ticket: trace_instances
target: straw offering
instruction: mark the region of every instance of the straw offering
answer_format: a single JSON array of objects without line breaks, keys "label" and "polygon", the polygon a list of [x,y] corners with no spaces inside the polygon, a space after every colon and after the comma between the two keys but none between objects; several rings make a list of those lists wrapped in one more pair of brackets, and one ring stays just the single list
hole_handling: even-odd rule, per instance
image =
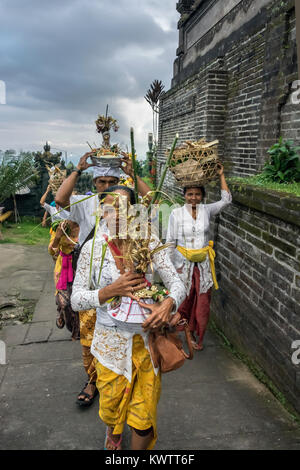
[{"label": "straw offering", "polygon": [[179,148],[175,149],[170,164],[170,169],[181,187],[190,187],[196,184],[206,185],[205,184],[218,178],[218,170],[221,163],[218,157],[218,147],[219,141],[206,142],[204,138],[195,142],[187,141]]}]

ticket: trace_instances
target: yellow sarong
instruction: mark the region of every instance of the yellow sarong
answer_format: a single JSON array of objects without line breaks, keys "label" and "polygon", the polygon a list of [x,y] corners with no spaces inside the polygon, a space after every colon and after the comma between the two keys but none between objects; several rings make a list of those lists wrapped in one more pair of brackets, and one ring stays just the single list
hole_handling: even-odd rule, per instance
[{"label": "yellow sarong", "polygon": [[215,288],[217,289],[219,288],[216,277],[214,260],[216,255],[213,249],[214,243],[213,241],[209,241],[209,245],[199,250],[189,249],[179,246],[176,247],[179,252],[188,260],[195,263],[200,262],[198,263],[204,262],[208,254],[209,258],[212,276]]},{"label": "yellow sarong", "polygon": [[140,430],[145,430],[152,427],[154,436],[147,450],[153,449],[157,439],[157,405],[160,397],[161,385],[161,379],[160,372],[156,375],[153,368],[149,352],[145,349],[143,338],[139,335],[133,336],[132,353],[132,378],[131,383],[122,375],[118,375],[98,362],[96,366],[97,376],[97,386],[100,395],[99,402],[99,415],[106,425],[113,428],[113,434],[122,434],[125,423],[134,428]]}]

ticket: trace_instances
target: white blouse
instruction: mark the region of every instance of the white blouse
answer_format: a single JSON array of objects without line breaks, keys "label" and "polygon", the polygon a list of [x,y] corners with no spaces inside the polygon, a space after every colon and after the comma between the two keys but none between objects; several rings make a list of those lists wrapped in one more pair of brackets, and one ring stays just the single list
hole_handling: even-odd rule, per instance
[{"label": "white blouse", "polygon": [[[216,215],[225,207],[232,202],[232,197],[230,193],[225,190],[221,190],[221,200],[215,203],[209,204],[199,204],[197,207],[197,215],[196,220],[192,217],[190,205],[186,204],[182,207],[173,210],[170,215],[168,227],[166,243],[172,243],[168,249],[170,257],[176,269],[181,271],[179,275],[185,286],[188,293],[190,292],[194,267],[194,263],[187,260],[176,248],[177,245],[190,249],[200,249],[208,245],[209,239],[209,227],[211,217]],[[208,256],[205,261],[201,263],[197,263],[200,273],[200,293],[205,293],[213,286],[213,282],[211,272]]]},{"label": "white blouse", "polygon": [[99,205],[99,199],[97,195],[90,197],[86,195],[72,195],[70,198],[70,219],[78,224],[80,228],[78,243],[81,246],[84,242],[91,231],[95,227],[96,219],[96,215],[97,209]]},{"label": "white blouse", "polygon": [[[101,232],[97,236],[94,249],[91,277],[91,286],[89,286],[90,266],[92,240],[86,243],[81,252],[79,259],[72,291],[71,302],[74,311],[78,311],[96,308],[97,312],[97,318],[91,352],[101,364],[119,375],[124,375],[130,382],[132,373],[132,339],[135,334],[140,334],[144,340],[145,346],[149,351],[148,340],[149,333],[144,333],[141,327],[133,327],[125,323],[123,327],[116,326],[107,312],[107,303],[100,304],[98,296],[99,289],[109,285],[118,279],[121,275],[109,248],[107,248],[103,264],[100,281],[98,282],[103,246],[106,242]],[[186,296],[186,290],[167,254],[165,249],[155,254],[153,259],[154,271],[158,272],[165,286],[169,291],[176,304],[176,311]],[[151,250],[157,246],[157,242],[150,243]],[[153,281],[151,273],[145,276],[149,281]]]},{"label": "white blouse", "polygon": [[47,203],[44,203],[42,207],[50,214],[51,218],[51,222],[53,223],[53,222],[62,220],[69,219],[70,215],[70,212],[64,209],[56,209],[56,207],[52,206]]}]

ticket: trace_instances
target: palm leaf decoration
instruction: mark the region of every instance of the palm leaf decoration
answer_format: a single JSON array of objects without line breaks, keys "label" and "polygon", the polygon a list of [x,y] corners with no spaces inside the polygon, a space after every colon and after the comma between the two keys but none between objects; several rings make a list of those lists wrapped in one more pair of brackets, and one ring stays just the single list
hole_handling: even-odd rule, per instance
[{"label": "palm leaf decoration", "polygon": [[156,80],[154,80],[150,86],[150,88],[144,98],[145,98],[152,108],[154,112],[158,113],[159,111],[159,106],[158,108],[159,100],[165,87],[162,83],[162,81]]}]

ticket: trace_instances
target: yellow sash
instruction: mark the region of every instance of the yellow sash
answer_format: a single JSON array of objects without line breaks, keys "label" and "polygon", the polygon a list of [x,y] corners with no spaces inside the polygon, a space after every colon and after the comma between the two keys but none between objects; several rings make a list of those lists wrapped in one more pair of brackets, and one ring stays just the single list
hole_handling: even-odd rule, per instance
[{"label": "yellow sash", "polygon": [[209,258],[212,276],[215,288],[217,289],[219,288],[216,277],[214,260],[216,255],[213,249],[214,242],[210,240],[208,246],[198,250],[189,249],[179,246],[176,247],[179,252],[188,260],[195,263],[200,262],[198,263],[204,262],[208,254]]}]

